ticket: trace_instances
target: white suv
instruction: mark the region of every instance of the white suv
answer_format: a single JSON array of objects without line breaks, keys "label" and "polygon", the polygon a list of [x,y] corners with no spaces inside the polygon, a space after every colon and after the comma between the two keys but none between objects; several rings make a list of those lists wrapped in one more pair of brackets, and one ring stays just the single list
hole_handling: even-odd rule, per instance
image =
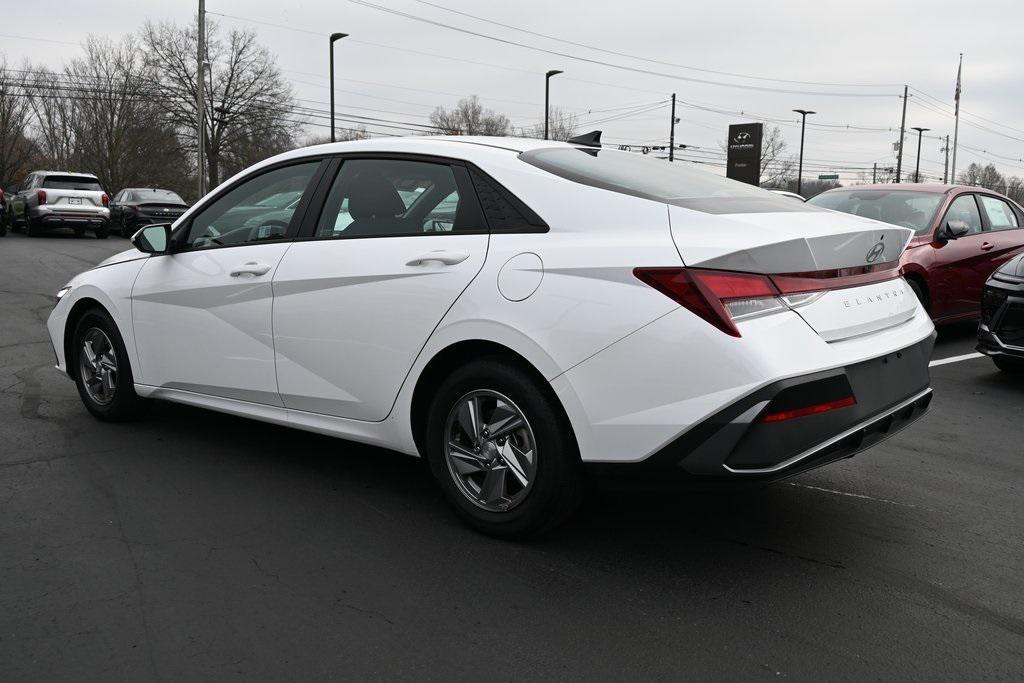
[{"label": "white suv", "polygon": [[97,238],[106,238],[109,234],[109,198],[96,176],[89,174],[47,171],[36,171],[29,174],[11,199],[12,209],[11,222],[23,226],[29,236],[34,236],[47,229],[66,227],[72,229],[80,237],[89,229],[93,230]]},{"label": "white suv", "polygon": [[[136,417],[149,399],[171,400],[373,444],[427,458],[435,477],[463,518],[480,530],[507,536],[525,535],[559,523],[576,506],[589,463],[665,476],[768,481],[849,456],[919,418],[930,400],[928,365],[935,329],[897,269],[911,230],[809,206],[684,165],[591,146],[521,139],[431,137],[347,142],[297,150],[265,161],[224,183],[170,226],[148,226],[136,235],[133,248],[78,276],[64,288],[47,325],[62,369],[75,380],[86,408],[102,420]],[[301,197],[285,210],[264,199],[286,191]]]}]

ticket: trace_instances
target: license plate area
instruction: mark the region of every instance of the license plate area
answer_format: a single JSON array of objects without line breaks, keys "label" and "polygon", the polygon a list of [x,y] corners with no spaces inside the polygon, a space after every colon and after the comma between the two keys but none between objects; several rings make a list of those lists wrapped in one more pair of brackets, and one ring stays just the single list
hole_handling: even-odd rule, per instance
[{"label": "license plate area", "polygon": [[71,197],[67,199],[67,203],[73,205],[81,205],[83,202],[82,198]]}]

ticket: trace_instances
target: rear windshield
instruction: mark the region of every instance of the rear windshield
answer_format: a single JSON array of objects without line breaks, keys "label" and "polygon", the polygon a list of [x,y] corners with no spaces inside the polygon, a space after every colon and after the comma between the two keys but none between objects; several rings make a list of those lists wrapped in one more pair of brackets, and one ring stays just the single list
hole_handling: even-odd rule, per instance
[{"label": "rear windshield", "polygon": [[180,196],[173,192],[168,190],[151,189],[132,190],[133,197],[138,201],[145,202],[155,202],[184,203]]},{"label": "rear windshield", "polygon": [[519,158],[528,163],[565,179],[611,191],[675,205],[708,213],[753,213],[814,211],[818,209],[757,187],[715,175],[684,162],[672,162],[627,152],[569,147],[550,147],[520,153]]},{"label": "rear windshield", "polygon": [[944,195],[939,193],[899,190],[859,190],[851,188],[842,190],[835,190],[820,194],[810,199],[808,203],[846,213],[869,218],[912,229],[918,234],[926,233],[930,228],[936,213],[942,203]]},{"label": "rear windshield", "polygon": [[85,177],[54,175],[44,177],[42,188],[55,189],[93,191],[102,192],[102,188],[97,179]]}]

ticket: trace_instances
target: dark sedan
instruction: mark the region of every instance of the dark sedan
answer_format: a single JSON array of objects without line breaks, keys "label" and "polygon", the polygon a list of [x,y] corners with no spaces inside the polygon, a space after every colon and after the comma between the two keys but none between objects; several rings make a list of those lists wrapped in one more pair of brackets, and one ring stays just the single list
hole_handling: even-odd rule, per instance
[{"label": "dark sedan", "polygon": [[915,233],[900,261],[906,279],[936,323],[977,319],[983,286],[988,276],[1002,264],[1024,251],[1024,210],[1007,197],[980,187],[927,184],[886,184],[854,186],[830,190],[810,199],[808,203],[913,229]]},{"label": "dark sedan", "polygon": [[978,350],[992,358],[998,368],[1007,372],[1024,372],[1024,254],[1006,263],[993,274],[985,284],[982,297],[981,322],[978,332]]},{"label": "dark sedan", "polygon": [[117,193],[109,205],[111,216],[111,228],[120,231],[121,236],[130,236],[139,228],[147,224],[156,223],[172,222],[182,215],[189,206],[182,198],[173,191],[153,188],[126,188]]}]

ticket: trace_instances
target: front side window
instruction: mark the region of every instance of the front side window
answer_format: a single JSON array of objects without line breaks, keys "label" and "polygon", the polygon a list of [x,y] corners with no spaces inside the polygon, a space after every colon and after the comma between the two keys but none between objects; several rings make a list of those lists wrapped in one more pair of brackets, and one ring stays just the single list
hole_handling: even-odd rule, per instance
[{"label": "front side window", "polygon": [[995,197],[980,195],[979,197],[986,213],[992,230],[1001,230],[1012,229],[1020,227],[1015,213],[1008,203]]},{"label": "front side window", "polygon": [[918,234],[924,234],[929,231],[936,213],[942,204],[944,195],[939,193],[899,190],[861,190],[851,188],[826,192],[809,199],[808,203],[825,208],[872,219],[912,229]]},{"label": "front side window", "polygon": [[968,235],[982,232],[982,221],[974,195],[966,194],[958,197],[954,200],[947,212],[945,221],[946,225],[953,221],[960,221],[968,230]]},{"label": "front side window", "polygon": [[388,159],[352,159],[344,162],[329,192],[314,235],[318,239],[334,239],[414,235],[437,232],[481,231],[486,227],[475,203],[460,191],[454,167],[441,163]]},{"label": "front side window", "polygon": [[675,205],[698,211],[717,214],[742,213],[821,211],[816,207],[797,202],[773,192],[733,180],[696,168],[685,162],[672,163],[642,155],[614,150],[568,147],[546,147],[521,153],[518,157],[523,161],[555,175],[582,184],[620,193]]},{"label": "front side window", "polygon": [[[188,248],[197,249],[226,246],[235,246],[250,243],[281,240],[286,237],[300,198],[309,184],[319,165],[319,160],[279,168],[263,173],[235,187],[203,208],[193,219],[184,245]],[[266,199],[288,193],[295,201],[264,203]]]}]

